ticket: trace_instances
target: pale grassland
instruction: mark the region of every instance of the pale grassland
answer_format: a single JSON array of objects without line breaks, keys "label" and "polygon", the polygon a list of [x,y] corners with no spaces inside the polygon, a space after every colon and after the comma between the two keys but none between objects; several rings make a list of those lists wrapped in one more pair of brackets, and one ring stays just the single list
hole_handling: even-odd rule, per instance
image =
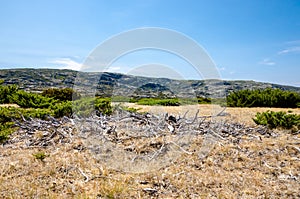
[{"label": "pale grassland", "polygon": [[[151,112],[157,114],[167,112],[171,114],[180,115],[182,116],[187,110],[190,116],[194,116],[196,113],[198,109],[199,111],[199,116],[206,116],[210,115],[215,112],[221,111],[224,109],[223,108],[216,106],[215,106],[208,104],[191,105],[181,106],[164,107],[160,106],[149,106],[139,105],[132,103],[124,103],[124,106],[132,107],[137,108],[142,110],[139,111]],[[240,108],[226,107],[225,113],[229,113],[225,118],[229,120],[227,121],[238,122],[244,124],[251,125],[255,125],[255,124],[252,119],[256,114],[258,112],[263,112],[268,110],[275,111],[288,111],[288,110],[292,111],[292,113],[300,114],[300,108],[291,108],[287,109],[283,108],[266,108],[268,107],[260,108]]]},{"label": "pale grassland", "polygon": [[[300,148],[300,135],[292,135],[280,131],[276,137],[264,136],[257,134],[250,136],[244,136],[236,143],[230,138],[218,142],[207,158],[199,160],[197,155],[184,154],[170,165],[149,173],[134,174],[111,170],[98,163],[87,149],[80,150],[83,141],[75,137],[71,144],[59,144],[55,147],[41,148],[22,148],[22,146],[0,146],[0,198],[106,198],[300,198]],[[258,111],[270,110],[267,108],[227,108],[230,120],[254,125],[250,118]],[[199,107],[190,107],[192,116],[200,108],[201,114],[209,114],[211,107],[207,105],[199,105]],[[151,107],[132,105],[133,106],[143,108],[143,111],[157,111],[161,114],[162,107]],[[162,109],[172,113],[178,113],[184,111],[178,107],[165,107]],[[43,161],[36,159],[33,154],[43,151],[47,156]],[[198,145],[202,144],[202,138],[200,137],[191,144]],[[296,113],[300,113],[300,109],[292,109]],[[283,109],[270,109],[274,110],[285,110]]]},{"label": "pale grassland", "polygon": [[12,107],[19,108],[19,105],[15,104],[0,104],[0,107]]}]

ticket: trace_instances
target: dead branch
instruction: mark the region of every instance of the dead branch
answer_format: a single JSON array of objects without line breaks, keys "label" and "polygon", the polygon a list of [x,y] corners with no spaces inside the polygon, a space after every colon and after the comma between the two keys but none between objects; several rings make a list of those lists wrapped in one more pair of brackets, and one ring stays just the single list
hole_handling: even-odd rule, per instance
[{"label": "dead branch", "polygon": [[89,181],[89,177],[79,168],[77,168],[78,170],[81,174],[82,175],[84,176],[84,182],[88,182]]}]

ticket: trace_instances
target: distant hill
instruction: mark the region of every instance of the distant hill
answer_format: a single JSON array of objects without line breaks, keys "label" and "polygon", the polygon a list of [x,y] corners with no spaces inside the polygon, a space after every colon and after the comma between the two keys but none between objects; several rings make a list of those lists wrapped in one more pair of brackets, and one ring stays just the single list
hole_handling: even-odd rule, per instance
[{"label": "distant hill", "polygon": [[55,88],[73,87],[74,83],[78,92],[89,94],[94,94],[96,89],[97,95],[104,96],[108,96],[112,95],[116,96],[137,97],[155,97],[160,96],[171,97],[175,96],[180,97],[193,97],[197,96],[208,97],[219,97],[232,91],[235,91],[243,89],[261,89],[270,87],[285,90],[300,92],[300,88],[296,87],[276,84],[251,81],[246,81],[240,80],[236,81],[228,80],[176,80],[165,78],[153,78],[105,72],[104,73],[94,72],[79,72],[71,70],[47,69],[2,69],[0,72],[0,79],[4,80],[4,84],[8,85],[12,84],[16,84],[22,89],[34,92],[40,92],[45,89],[50,87]]}]

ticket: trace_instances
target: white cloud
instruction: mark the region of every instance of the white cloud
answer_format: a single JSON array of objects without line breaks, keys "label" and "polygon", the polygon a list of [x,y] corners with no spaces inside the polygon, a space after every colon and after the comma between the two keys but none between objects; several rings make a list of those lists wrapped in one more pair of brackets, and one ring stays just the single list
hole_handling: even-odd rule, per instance
[{"label": "white cloud", "polygon": [[295,53],[300,52],[300,46],[295,46],[297,47],[290,47],[284,50],[278,52],[278,55],[286,54],[291,53]]},{"label": "white cloud", "polygon": [[82,69],[82,64],[75,61],[69,58],[61,58],[54,60],[49,63],[56,64],[58,65],[58,68],[63,69],[69,69],[76,70],[78,71]]},{"label": "white cloud", "polygon": [[267,58],[265,59],[263,59],[263,60],[259,62],[259,64],[264,65],[271,66],[276,64],[276,63]]},{"label": "white cloud", "polygon": [[110,67],[105,71],[110,72],[120,72],[121,71],[121,67],[113,66],[114,67]]}]

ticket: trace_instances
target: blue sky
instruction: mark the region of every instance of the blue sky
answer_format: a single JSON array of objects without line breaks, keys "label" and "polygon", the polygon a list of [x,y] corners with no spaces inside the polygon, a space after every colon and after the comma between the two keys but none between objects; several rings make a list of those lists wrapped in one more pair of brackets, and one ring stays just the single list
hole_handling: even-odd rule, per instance
[{"label": "blue sky", "polygon": [[[193,39],[203,47],[213,60],[218,68],[223,79],[244,79],[300,86],[300,0],[255,0],[249,1],[225,0],[171,1],[167,0],[137,1],[129,0],[125,1],[77,0],[50,0],[46,1],[32,0],[2,0],[0,4],[0,68],[32,67],[65,68],[79,69],[82,63],[97,46],[107,39],[121,32],[142,27],[160,27],[174,30],[184,34]],[[187,79],[198,78],[187,63],[175,56],[167,53],[151,50],[136,52],[122,57],[112,64],[109,70],[112,71],[128,73],[138,66],[148,66],[150,62],[160,65],[165,65],[175,70]]]}]

